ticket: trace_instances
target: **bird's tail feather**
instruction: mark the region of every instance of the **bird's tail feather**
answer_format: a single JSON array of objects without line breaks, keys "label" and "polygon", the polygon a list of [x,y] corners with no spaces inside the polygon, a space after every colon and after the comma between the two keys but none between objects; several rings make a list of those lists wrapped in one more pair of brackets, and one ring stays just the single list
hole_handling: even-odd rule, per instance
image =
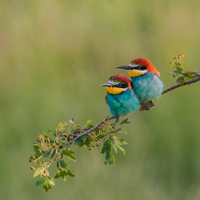
[{"label": "bird's tail feather", "polygon": [[151,108],[155,106],[153,102],[151,101],[153,100],[149,101],[145,103],[141,103],[140,111],[147,111],[151,109]]}]

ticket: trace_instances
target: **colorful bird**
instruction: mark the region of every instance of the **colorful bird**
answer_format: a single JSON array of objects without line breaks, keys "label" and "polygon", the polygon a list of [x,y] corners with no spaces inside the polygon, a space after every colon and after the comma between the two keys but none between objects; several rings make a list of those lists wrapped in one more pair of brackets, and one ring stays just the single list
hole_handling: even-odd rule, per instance
[{"label": "colorful bird", "polygon": [[99,86],[106,86],[106,101],[109,107],[109,110],[112,116],[117,117],[122,116],[137,110],[139,108],[140,102],[138,98],[132,89],[131,81],[124,75],[122,74],[114,74],[116,75],[112,75],[107,83],[102,84]]},{"label": "colorful bird", "polygon": [[144,58],[139,58],[132,60],[128,66],[123,66],[117,67],[115,68],[128,70],[128,72],[131,78],[133,90],[134,90],[140,101],[141,105],[140,111],[150,110],[152,108],[151,107],[155,106],[153,102],[151,101],[154,99],[158,99],[161,95],[162,94],[164,85],[160,79],[160,74],[157,70],[149,60]]}]

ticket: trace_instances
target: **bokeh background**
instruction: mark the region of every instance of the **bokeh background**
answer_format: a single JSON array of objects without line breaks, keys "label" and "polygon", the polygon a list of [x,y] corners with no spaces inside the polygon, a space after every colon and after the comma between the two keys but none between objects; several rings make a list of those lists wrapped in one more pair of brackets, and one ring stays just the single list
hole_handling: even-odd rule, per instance
[{"label": "bokeh background", "polygon": [[71,169],[76,174],[76,178],[69,177],[66,182],[58,179],[55,187],[46,193],[42,187],[36,187],[35,182],[38,178],[32,179],[33,171],[29,170],[28,158],[32,153],[32,143],[36,141],[38,135],[49,127],[55,128],[60,121],[75,118],[77,123],[83,123],[88,119],[92,119],[94,124],[99,122],[109,115],[108,109],[104,99],[105,93],[105,88],[99,88],[100,84],[106,82],[111,75],[119,72],[128,75],[125,71],[116,71],[114,67],[127,64],[134,58],[143,57],[150,59],[160,72],[165,88],[175,84],[175,79],[169,74],[169,61],[181,52],[185,53],[185,59],[184,66],[189,69],[199,69],[200,31],[200,0],[154,0],[150,1],[140,0],[109,0],[96,1],[88,0],[81,1],[59,0],[40,0],[36,1],[20,0],[0,0],[0,7],[0,171],[0,199],[12,200],[59,199],[86,199],[105,200],[116,199],[155,200],[200,199],[200,95],[199,91],[200,82],[177,89],[163,95],[150,112],[135,112],[128,116],[131,124],[123,127],[128,131],[128,135],[122,135],[128,143],[125,157],[120,151],[116,156],[116,166],[104,166],[104,156],[100,156],[100,148],[90,152],[84,148],[72,147],[76,152],[77,163],[69,162]]}]

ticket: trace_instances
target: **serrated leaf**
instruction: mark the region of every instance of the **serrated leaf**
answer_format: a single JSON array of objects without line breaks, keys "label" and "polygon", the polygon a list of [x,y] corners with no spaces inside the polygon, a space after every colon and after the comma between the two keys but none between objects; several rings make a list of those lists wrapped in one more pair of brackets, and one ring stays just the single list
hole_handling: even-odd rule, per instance
[{"label": "serrated leaf", "polygon": [[121,128],[117,129],[113,131],[111,131],[109,132],[113,134],[114,132],[115,134],[121,130]]},{"label": "serrated leaf", "polygon": [[46,192],[50,189],[55,185],[54,179],[51,177],[45,177],[45,180],[43,184],[43,188],[47,191]]},{"label": "serrated leaf", "polygon": [[40,144],[40,142],[36,143],[35,143],[31,146],[39,148]]},{"label": "serrated leaf", "polygon": [[180,74],[180,72],[175,70],[171,72],[171,74],[176,76],[176,75]]},{"label": "serrated leaf", "polygon": [[55,174],[55,178],[57,178],[61,177],[61,171],[58,171],[56,175]]},{"label": "serrated leaf", "polygon": [[56,178],[62,177],[63,180],[66,181],[67,172],[62,170],[59,170],[55,177]]},{"label": "serrated leaf", "polygon": [[73,151],[63,150],[63,153],[68,159],[76,162],[76,158],[71,155],[71,154],[75,153]]},{"label": "serrated leaf", "polygon": [[45,179],[44,177],[42,178],[40,178],[40,179],[36,181],[36,186],[42,185],[44,183]]},{"label": "serrated leaf", "polygon": [[110,156],[111,152],[110,154],[110,151],[106,151],[105,159],[108,160],[109,160]]},{"label": "serrated leaf", "polygon": [[75,174],[72,173],[71,170],[68,170],[67,174],[72,177],[75,177]]},{"label": "serrated leaf", "polygon": [[33,151],[36,153],[40,152],[38,150],[40,145],[36,146],[33,146]]},{"label": "serrated leaf", "polygon": [[56,130],[60,132],[65,131],[65,127],[67,124],[67,122],[63,121],[61,122],[60,122]]},{"label": "serrated leaf", "polygon": [[113,154],[111,154],[109,160],[108,161],[110,165],[115,165],[115,158]]},{"label": "serrated leaf", "polygon": [[64,160],[60,160],[60,165],[63,169],[67,170],[69,169],[67,169],[68,165]]},{"label": "serrated leaf", "polygon": [[48,177],[49,182],[53,187],[55,184],[54,179],[52,177]]},{"label": "serrated leaf", "polygon": [[125,124],[129,124],[130,122],[129,123],[128,118],[124,119],[120,124],[120,125]]},{"label": "serrated leaf", "polygon": [[108,141],[104,142],[103,147],[101,153],[102,154],[103,154],[107,151],[110,151],[111,150],[111,146],[110,141],[106,140]]},{"label": "serrated leaf", "polygon": [[112,146],[115,152],[116,154],[117,152],[117,150],[118,146],[116,144],[112,143]]},{"label": "serrated leaf", "polygon": [[115,140],[116,143],[117,141],[123,143],[124,142],[124,138],[120,137],[117,137]]},{"label": "serrated leaf", "polygon": [[82,140],[81,141],[81,137],[77,139],[74,144],[79,145],[77,146],[82,147],[84,144]]},{"label": "serrated leaf", "polygon": [[67,129],[64,127],[62,127],[58,129],[59,132],[63,132]]},{"label": "serrated leaf", "polygon": [[50,159],[52,159],[54,157],[57,150],[56,147],[50,154]]},{"label": "serrated leaf", "polygon": [[49,126],[47,130],[49,131],[47,132],[52,132],[53,131]]},{"label": "serrated leaf", "polygon": [[94,126],[91,124],[92,120],[86,120],[88,121],[84,124],[83,129],[88,129]]},{"label": "serrated leaf", "polygon": [[106,149],[104,145],[101,151],[101,154],[104,154],[106,151]]},{"label": "serrated leaf", "polygon": [[177,79],[177,83],[183,83],[185,80],[183,76],[182,76]]},{"label": "serrated leaf", "polygon": [[123,155],[125,155],[126,154],[125,149],[124,149],[120,146],[117,147],[122,151]]},{"label": "serrated leaf", "polygon": [[48,138],[49,137],[47,133],[44,131],[43,130],[42,136],[43,134],[44,138]]},{"label": "serrated leaf", "polygon": [[69,143],[64,143],[63,142],[62,147],[66,147],[70,148],[71,147]]},{"label": "serrated leaf", "polygon": [[85,143],[87,139],[88,136],[87,135],[83,135],[83,136],[79,138]]},{"label": "serrated leaf", "polygon": [[33,175],[33,178],[37,177],[39,175],[44,172],[44,171],[46,168],[47,167],[39,166],[35,171]]}]

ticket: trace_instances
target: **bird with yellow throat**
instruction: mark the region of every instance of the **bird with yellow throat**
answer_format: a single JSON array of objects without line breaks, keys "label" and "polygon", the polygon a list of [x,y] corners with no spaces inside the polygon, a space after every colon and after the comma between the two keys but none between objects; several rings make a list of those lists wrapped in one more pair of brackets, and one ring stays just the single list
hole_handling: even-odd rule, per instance
[{"label": "bird with yellow throat", "polygon": [[110,77],[107,83],[102,84],[99,86],[105,86],[106,88],[106,101],[108,105],[109,109],[110,112],[112,116],[117,117],[125,115],[133,112],[139,109],[140,102],[137,96],[133,90],[132,87],[131,82],[125,75],[121,74],[115,74]]},{"label": "bird with yellow throat", "polygon": [[157,70],[149,60],[144,58],[139,58],[132,60],[128,66],[124,66],[116,67],[118,69],[122,69],[127,70],[131,78],[132,87],[135,93],[138,97],[140,101],[141,105],[140,111],[150,110],[152,108],[151,107],[155,106],[152,100],[155,99],[159,99],[163,91],[164,84],[163,83],[160,79],[160,74]]}]

